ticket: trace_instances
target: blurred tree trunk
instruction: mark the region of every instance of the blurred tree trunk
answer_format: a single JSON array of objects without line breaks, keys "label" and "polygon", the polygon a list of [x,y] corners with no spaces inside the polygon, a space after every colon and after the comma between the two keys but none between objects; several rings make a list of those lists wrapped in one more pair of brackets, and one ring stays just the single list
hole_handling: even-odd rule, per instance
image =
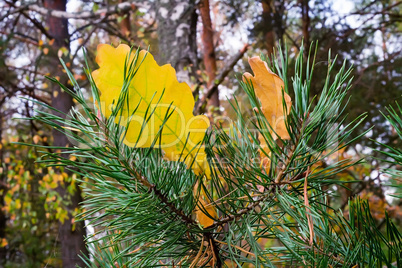
[{"label": "blurred tree trunk", "polygon": [[190,73],[187,68],[193,66],[197,66],[197,46],[196,37],[197,15],[196,11],[195,0],[166,0],[164,1],[156,1],[156,14],[157,30],[159,41],[159,58],[158,60],[160,64],[170,63],[176,70],[179,81],[190,82]]},{"label": "blurred tree trunk", "polygon": [[[213,37],[214,33],[210,13],[210,7],[209,0],[202,0],[200,3],[199,8],[203,26],[202,31],[203,56],[203,59],[207,75],[208,75],[207,87],[209,88],[213,85],[215,81],[217,68],[216,63],[216,57]],[[219,95],[219,91],[217,89],[212,95],[210,99],[209,104],[215,107],[220,107]]]},{"label": "blurred tree trunk", "polygon": [[[124,18],[122,19],[120,23],[120,27],[121,33],[125,36],[130,38],[131,40],[131,31],[130,16],[130,12],[128,12],[124,14]],[[126,0],[119,0],[119,4],[120,3],[126,2]]]},{"label": "blurred tree trunk", "polygon": [[302,29],[304,41],[304,45],[306,49],[306,53],[308,53],[308,49],[310,45],[310,25],[309,6],[309,0],[299,0],[301,7]]},{"label": "blurred tree trunk", "polygon": [[[67,206],[69,218],[60,224],[59,235],[59,239],[61,243],[61,255],[63,263],[63,267],[72,268],[77,266],[84,266],[84,264],[77,254],[88,254],[85,245],[84,239],[86,232],[83,221],[75,222],[75,229],[73,229],[71,212],[78,207],[82,199],[79,187],[71,196],[64,185],[58,188],[60,195],[70,204]],[[69,46],[69,41],[68,24],[67,20],[48,16],[46,20],[46,25],[50,36],[54,39],[51,43],[50,49],[47,58],[47,66],[51,69],[51,74],[59,79],[62,84],[67,85],[67,76],[62,70],[58,57],[60,51],[64,51],[64,58],[68,63]],[[59,86],[52,84],[52,106],[64,113],[68,112],[74,104],[70,95],[61,90]],[[65,134],[54,130],[53,133],[53,146],[72,146]],[[44,0],[43,4],[46,8],[50,9],[66,11],[66,0]]]},{"label": "blurred tree trunk", "polygon": [[262,27],[261,31],[263,35],[263,45],[267,50],[269,56],[273,53],[276,42],[280,42],[283,47],[284,43],[283,38],[285,34],[286,26],[286,18],[285,14],[287,1],[269,0],[261,0],[262,6]]},{"label": "blurred tree trunk", "polygon": [[274,15],[273,8],[273,0],[262,0],[262,6],[263,10],[262,14],[263,22],[263,28],[264,40],[265,48],[267,49],[268,55],[272,55],[275,44],[274,18],[273,15]]}]

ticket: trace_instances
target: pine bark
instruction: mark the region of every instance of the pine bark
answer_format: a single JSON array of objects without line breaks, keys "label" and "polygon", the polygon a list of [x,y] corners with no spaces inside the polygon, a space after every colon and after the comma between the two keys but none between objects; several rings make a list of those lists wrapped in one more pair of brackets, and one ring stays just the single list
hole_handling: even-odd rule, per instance
[{"label": "pine bark", "polygon": [[[207,86],[209,89],[214,84],[217,70],[215,48],[213,38],[214,33],[210,13],[210,5],[209,0],[201,0],[199,7],[200,13],[203,26],[202,31],[203,56],[203,58],[206,72],[208,77]],[[209,104],[215,107],[220,107],[219,95],[219,91],[217,89],[212,95],[210,99]]]},{"label": "pine bark", "polygon": [[196,37],[197,15],[196,11],[195,0],[163,0],[159,1],[156,1],[156,14],[157,30],[159,41],[159,54],[157,59],[160,64],[170,63],[176,70],[179,81],[190,82],[190,74],[187,67],[197,66],[197,46]]},{"label": "pine bark", "polygon": [[[75,229],[73,229],[71,212],[78,207],[82,200],[81,193],[78,186],[74,194],[70,195],[64,186],[60,186],[58,190],[61,196],[70,203],[67,208],[69,213],[69,218],[59,225],[59,240],[61,243],[61,255],[63,263],[63,267],[68,268],[72,268],[78,266],[82,267],[84,264],[77,254],[88,254],[84,240],[86,233],[84,222],[75,222]],[[63,71],[58,56],[58,51],[62,48],[69,52],[69,41],[68,24],[67,19],[63,19],[49,16],[45,19],[49,35],[54,39],[47,56],[47,66],[52,70],[51,75],[59,78],[61,83],[67,85],[67,79],[66,75]],[[52,106],[64,113],[68,112],[74,104],[71,96],[67,93],[61,90],[59,86],[52,84]],[[63,133],[53,130],[53,146],[72,146],[66,135]],[[43,0],[44,7],[49,9],[66,11],[66,0]],[[68,62],[68,56],[64,59]]]}]

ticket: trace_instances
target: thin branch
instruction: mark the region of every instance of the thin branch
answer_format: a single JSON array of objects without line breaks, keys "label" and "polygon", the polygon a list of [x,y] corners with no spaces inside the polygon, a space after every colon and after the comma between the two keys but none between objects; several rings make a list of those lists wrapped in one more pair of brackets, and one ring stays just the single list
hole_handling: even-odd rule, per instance
[{"label": "thin branch", "polygon": [[305,177],[304,186],[304,203],[306,210],[306,214],[308,222],[308,224],[310,236],[309,244],[312,245],[314,241],[314,225],[312,219],[310,207],[308,198],[308,194],[307,190],[308,182],[307,178],[308,178],[310,167],[308,167],[307,172]]},{"label": "thin branch", "polygon": [[245,208],[240,210],[234,214],[229,215],[226,217],[220,220],[205,228],[208,229],[213,229],[226,223],[236,219],[247,213],[252,210],[256,207],[262,202],[267,199],[270,195],[269,195],[275,187],[272,187],[270,192],[266,195],[262,195],[250,204]]},{"label": "thin branch", "polygon": [[193,219],[185,214],[182,210],[177,209],[175,205],[169,201],[167,197],[158,189],[157,189],[155,185],[150,185],[152,186],[148,189],[152,192],[167,206],[185,222],[188,224],[197,224]]},{"label": "thin branch", "polygon": [[226,77],[230,72],[236,64],[243,56],[249,48],[249,44],[245,44],[243,48],[234,56],[232,58],[229,62],[223,69],[219,75],[215,78],[215,81],[213,85],[209,88],[207,92],[200,101],[198,106],[197,107],[196,112],[197,110],[199,115],[205,112],[206,105],[208,101],[214,93],[218,90],[218,86],[223,82]]},{"label": "thin branch", "polygon": [[8,33],[4,31],[0,31],[0,35],[1,34],[5,36],[13,35],[13,39],[16,39],[25,43],[31,44],[38,47],[39,45],[38,41],[33,38],[29,36],[26,36],[20,33],[16,32]]},{"label": "thin branch", "polygon": [[143,3],[135,1],[131,1],[129,2],[124,2],[113,6],[109,6],[105,8],[96,11],[70,12],[48,9],[44,7],[40,6],[36,4],[28,5],[25,9],[39,13],[43,15],[47,15],[58,18],[69,19],[88,19],[102,17],[106,17],[113,14],[123,14],[135,9],[139,7],[145,7],[147,6]]},{"label": "thin branch", "polygon": [[[53,38],[48,32],[42,24],[37,20],[31,16],[30,16],[27,14],[22,10],[20,10],[20,14],[21,14],[27,19],[33,23],[35,27],[41,31],[48,39],[53,39]],[[15,4],[9,1],[6,1],[6,3],[15,8],[18,8]]]},{"label": "thin branch", "polygon": [[[263,194],[252,202],[245,208],[240,210],[234,214],[229,215],[224,218],[219,220],[215,222],[211,225],[207,227],[207,229],[214,228],[218,226],[221,226],[226,223],[236,219],[246,214],[250,211],[257,207],[260,203],[265,201],[270,195],[276,187],[284,184],[288,184],[288,182],[294,181],[294,179],[290,179],[282,184],[281,180],[292,160],[298,144],[304,129],[304,120],[302,120],[301,125],[302,129],[299,134],[296,138],[295,143],[291,148],[289,155],[285,163],[281,166],[275,179],[269,189],[266,188],[265,192],[263,192],[267,194]],[[308,171],[303,173],[307,177],[309,173]]]}]

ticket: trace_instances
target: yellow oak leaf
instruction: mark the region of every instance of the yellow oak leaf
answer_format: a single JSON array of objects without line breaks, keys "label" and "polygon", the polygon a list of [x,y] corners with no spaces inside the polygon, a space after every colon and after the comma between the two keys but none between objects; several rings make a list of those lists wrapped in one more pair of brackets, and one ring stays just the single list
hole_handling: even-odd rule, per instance
[{"label": "yellow oak leaf", "polygon": [[[286,128],[285,119],[289,113],[291,108],[291,98],[284,90],[284,82],[280,77],[271,71],[266,62],[265,62],[259,57],[253,57],[248,60],[254,74],[254,76],[249,73],[244,73],[243,81],[251,81],[256,95],[261,103],[261,110],[264,116],[270,125],[271,129],[268,129],[275,141],[279,137],[284,140],[291,139]],[[259,137],[261,149],[264,150],[269,156],[269,149],[264,138],[260,133]],[[268,168],[270,164],[270,159],[263,153],[261,153],[263,167]],[[283,102],[283,96],[286,104],[286,110],[284,109]]]},{"label": "yellow oak leaf", "polygon": [[[193,111],[195,102],[190,87],[185,83],[178,83],[174,68],[169,64],[159,66],[149,52],[141,50],[138,55],[135,67],[136,72],[128,87],[127,101],[122,108],[122,114],[115,120],[125,127],[128,123],[127,133],[123,142],[130,147],[146,148],[152,146],[154,141],[158,140],[153,147],[163,149],[165,158],[172,161],[185,161],[187,165],[194,161],[193,169],[196,174],[209,171],[204,150],[201,146],[206,130],[210,125],[208,117],[202,115],[194,116]],[[111,116],[123,87],[125,62],[130,52],[130,47],[122,44],[115,48],[106,44],[98,45],[96,61],[100,68],[92,72],[93,78],[100,92],[100,106],[107,119]],[[159,131],[168,113],[170,115],[158,139]],[[135,61],[136,53],[131,53],[129,62]],[[133,115],[134,109],[138,110]]]}]

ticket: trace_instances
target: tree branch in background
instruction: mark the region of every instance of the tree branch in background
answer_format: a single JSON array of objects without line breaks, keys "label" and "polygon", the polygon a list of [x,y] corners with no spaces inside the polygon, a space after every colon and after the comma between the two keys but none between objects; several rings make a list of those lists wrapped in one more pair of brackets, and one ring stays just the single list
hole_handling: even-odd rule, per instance
[{"label": "tree branch in background", "polygon": [[247,44],[235,55],[234,55],[227,65],[223,68],[220,74],[216,76],[214,83],[214,84],[209,87],[208,90],[199,103],[196,110],[199,114],[201,114],[205,112],[206,105],[208,101],[214,93],[218,90],[218,86],[223,82],[226,77],[230,72],[236,64],[243,56],[249,48],[249,44]]},{"label": "tree branch in background", "polygon": [[37,29],[49,39],[51,39],[53,38],[48,32],[45,28],[39,21],[34,18],[33,18],[27,14],[22,10],[21,10],[13,3],[9,1],[6,1],[7,4],[15,8],[17,8],[20,13],[21,14],[27,19],[32,22]]},{"label": "tree branch in background", "polygon": [[120,3],[116,5],[94,11],[72,12],[72,13],[64,11],[50,9],[37,5],[38,4],[27,5],[26,8],[28,10],[34,11],[43,15],[47,15],[58,18],[65,19],[87,19],[101,17],[116,14],[126,13],[139,7],[143,7],[147,6],[142,3],[135,1],[126,2]]},{"label": "tree branch in background", "polygon": [[[121,20],[120,25],[120,29],[122,34],[128,37],[132,36],[131,35],[131,30],[130,17],[130,13],[126,13],[123,19]],[[134,10],[134,12],[137,8],[135,4],[132,4],[132,10]],[[119,0],[120,3],[124,3],[127,1],[123,0]]]}]

